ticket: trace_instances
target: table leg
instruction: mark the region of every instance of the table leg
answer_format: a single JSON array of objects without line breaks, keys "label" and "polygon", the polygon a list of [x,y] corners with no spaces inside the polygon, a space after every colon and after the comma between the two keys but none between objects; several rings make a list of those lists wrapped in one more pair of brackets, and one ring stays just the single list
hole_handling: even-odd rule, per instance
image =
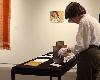
[{"label": "table leg", "polygon": [[12,70],[11,73],[11,80],[15,80],[15,74]]},{"label": "table leg", "polygon": [[61,80],[61,76],[58,76],[58,80]]},{"label": "table leg", "polygon": [[12,74],[11,76],[11,80],[15,80],[15,74]]},{"label": "table leg", "polygon": [[52,76],[50,76],[50,80],[52,80]]}]

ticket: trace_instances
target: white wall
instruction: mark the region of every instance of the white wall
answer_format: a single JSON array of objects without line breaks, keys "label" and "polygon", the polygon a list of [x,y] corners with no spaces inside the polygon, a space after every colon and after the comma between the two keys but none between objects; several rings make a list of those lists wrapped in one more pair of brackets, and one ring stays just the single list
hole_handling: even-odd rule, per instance
[{"label": "white wall", "polygon": [[[66,44],[72,45],[75,44],[75,36],[77,31],[78,25],[74,24],[71,24],[66,21],[65,19],[63,23],[50,23],[49,20],[49,12],[53,10],[60,10],[64,11],[67,4],[72,1],[75,1],[75,0],[11,0],[11,25],[10,29],[11,33],[10,32],[11,46],[11,51],[7,52],[6,51],[2,51],[0,54],[0,62],[16,63],[20,63],[33,58],[41,54],[43,54],[52,51],[52,46],[54,46],[56,41],[61,40],[65,41],[65,45]],[[76,0],[78,2],[80,2],[86,8],[88,13],[89,13],[98,19],[98,14],[100,13],[99,9],[100,7],[99,2],[100,4],[99,0]]]}]

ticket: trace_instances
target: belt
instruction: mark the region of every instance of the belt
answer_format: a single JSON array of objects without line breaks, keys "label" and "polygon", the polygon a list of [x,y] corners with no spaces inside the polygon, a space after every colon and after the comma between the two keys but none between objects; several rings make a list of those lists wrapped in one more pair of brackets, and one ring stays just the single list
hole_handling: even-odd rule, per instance
[{"label": "belt", "polygon": [[100,45],[89,45],[89,48],[96,48],[100,49]]},{"label": "belt", "polygon": [[80,55],[84,53],[86,53],[84,52],[91,48],[95,48],[99,50],[100,50],[100,45],[96,46],[98,45],[89,45],[89,48],[80,52],[78,55]]}]

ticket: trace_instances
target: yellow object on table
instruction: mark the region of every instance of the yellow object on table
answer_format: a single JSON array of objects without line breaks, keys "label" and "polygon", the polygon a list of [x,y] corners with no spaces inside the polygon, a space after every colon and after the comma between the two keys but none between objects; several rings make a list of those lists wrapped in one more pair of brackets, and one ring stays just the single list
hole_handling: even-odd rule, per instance
[{"label": "yellow object on table", "polygon": [[24,64],[25,65],[34,66],[38,66],[42,63],[43,63],[49,60],[50,59],[35,59],[34,61],[30,61]]},{"label": "yellow object on table", "polygon": [[38,66],[43,62],[39,62],[31,61],[24,64],[25,65],[34,66]]}]

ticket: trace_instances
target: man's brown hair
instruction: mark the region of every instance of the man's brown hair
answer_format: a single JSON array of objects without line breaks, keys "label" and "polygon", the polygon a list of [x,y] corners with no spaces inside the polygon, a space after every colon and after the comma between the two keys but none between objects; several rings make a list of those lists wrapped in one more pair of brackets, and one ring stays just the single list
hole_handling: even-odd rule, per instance
[{"label": "man's brown hair", "polygon": [[71,18],[82,15],[82,14],[86,14],[86,11],[84,7],[78,3],[76,2],[72,2],[66,7],[65,12],[65,19]]}]

